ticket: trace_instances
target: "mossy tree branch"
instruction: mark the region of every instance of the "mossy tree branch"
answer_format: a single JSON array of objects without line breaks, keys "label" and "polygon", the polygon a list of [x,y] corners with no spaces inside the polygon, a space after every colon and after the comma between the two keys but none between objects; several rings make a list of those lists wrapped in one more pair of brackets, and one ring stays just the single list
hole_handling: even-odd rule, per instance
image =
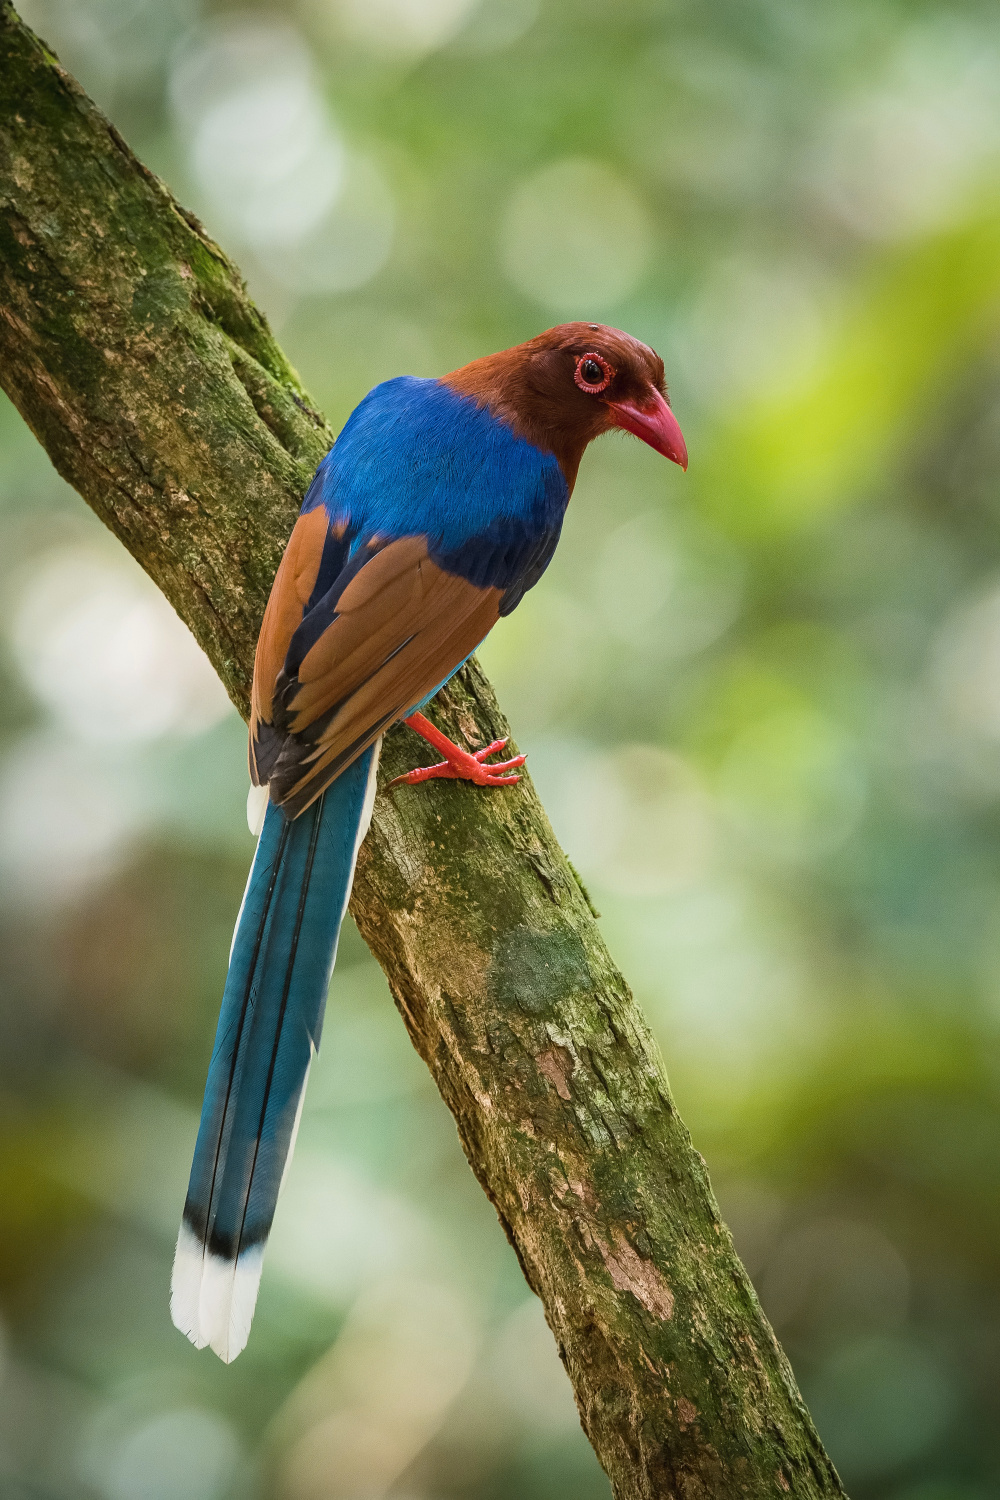
[{"label": "mossy tree branch", "polygon": [[[456,1121],[466,1154],[544,1307],[575,1390],[583,1425],[619,1497],[841,1496],[842,1490],[716,1209],[704,1166],[672,1104],[660,1057],[626,985],[608,954],[585,898],[527,777],[515,792],[496,796],[446,782],[381,797],[359,867],[351,910],[387,976],[399,1010]],[[313,468],[333,440],[226,256],[141,163],[59,63],[0,0],[0,380],[58,469],[130,550],[192,630],[245,716],[256,635],[273,573]],[[508,732],[483,674],[471,664],[438,700],[434,716],[447,731],[476,746]],[[413,755],[414,741],[398,729],[387,738],[382,776],[393,777]]]}]

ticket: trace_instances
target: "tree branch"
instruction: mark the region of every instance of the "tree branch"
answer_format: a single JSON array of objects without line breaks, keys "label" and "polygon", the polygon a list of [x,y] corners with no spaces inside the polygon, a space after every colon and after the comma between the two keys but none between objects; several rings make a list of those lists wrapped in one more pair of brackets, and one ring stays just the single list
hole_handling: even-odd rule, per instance
[{"label": "tree branch", "polygon": [[[642,1016],[605,948],[583,892],[526,777],[516,792],[492,796],[448,782],[381,796],[359,866],[351,910],[388,980],[407,1028],[456,1120],[464,1149],[544,1309],[573,1383],[584,1427],[619,1497],[839,1496],[843,1493],[713,1201],[704,1166],[672,1104],[660,1058]],[[333,441],[226,256],[133,154],[71,77],[0,0],[0,380],[59,470],[134,555],[188,624],[246,716],[256,635],[272,578],[313,468]],[[435,721],[474,747],[507,733],[483,673],[471,664],[436,701]],[[414,743],[397,729],[385,743],[383,779],[404,769]]]}]

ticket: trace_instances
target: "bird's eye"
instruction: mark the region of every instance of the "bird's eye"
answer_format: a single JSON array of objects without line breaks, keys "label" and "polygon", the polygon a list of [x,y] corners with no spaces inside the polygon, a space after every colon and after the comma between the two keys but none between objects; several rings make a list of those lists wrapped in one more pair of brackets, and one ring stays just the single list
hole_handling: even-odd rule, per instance
[{"label": "bird's eye", "polygon": [[577,360],[574,378],[579,388],[589,394],[599,394],[607,388],[614,376],[614,372],[610,365],[601,355],[594,353],[586,353]]}]

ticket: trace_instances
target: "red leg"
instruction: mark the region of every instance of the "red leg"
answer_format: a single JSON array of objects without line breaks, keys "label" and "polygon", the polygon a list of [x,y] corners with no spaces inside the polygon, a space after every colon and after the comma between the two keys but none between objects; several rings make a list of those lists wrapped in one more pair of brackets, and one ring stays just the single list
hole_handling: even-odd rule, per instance
[{"label": "red leg", "polygon": [[426,780],[442,778],[468,780],[481,786],[500,786],[514,784],[520,779],[517,775],[500,775],[496,773],[520,767],[525,763],[525,755],[520,755],[506,761],[485,765],[486,759],[506,745],[507,739],[501,739],[474,753],[469,752],[456,745],[440,732],[421,713],[414,713],[403,721],[447,759],[442,762],[428,767],[417,768],[394,779],[389,785],[406,784],[417,784]]}]

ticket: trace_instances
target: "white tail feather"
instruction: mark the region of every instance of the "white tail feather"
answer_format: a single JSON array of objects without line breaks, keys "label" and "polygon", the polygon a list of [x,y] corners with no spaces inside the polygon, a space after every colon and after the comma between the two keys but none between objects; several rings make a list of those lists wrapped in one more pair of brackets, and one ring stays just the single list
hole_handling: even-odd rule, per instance
[{"label": "white tail feather", "polygon": [[170,1307],[173,1324],[198,1348],[205,1347],[206,1339],[202,1337],[200,1323],[200,1297],[205,1248],[183,1221],[178,1236],[172,1272]]},{"label": "white tail feather", "polygon": [[255,837],[259,838],[266,813],[269,799],[269,788],[267,784],[261,786],[251,785],[248,792],[246,813],[249,830]]},{"label": "white tail feather", "polygon": [[315,1046],[310,1038],[310,1060],[305,1072],[299,1097],[280,1183],[278,1191],[279,1195],[283,1191],[292,1159],[300,1126],[308,1080],[313,1060],[317,1054]]},{"label": "white tail feather", "polygon": [[353,875],[359,850],[370,828],[377,789],[377,775],[383,740],[382,735],[373,744],[373,755],[355,844],[354,857],[351,873],[351,886],[353,883]]},{"label": "white tail feather", "polygon": [[[243,895],[234,927],[229,954],[229,962],[231,963],[237,936],[251,885],[253,880],[256,862],[260,846],[260,835],[263,824],[263,819],[257,834],[257,845],[248,875]],[[251,788],[252,793],[258,789]]]},{"label": "white tail feather", "polygon": [[257,1299],[263,1256],[263,1245],[256,1245],[243,1251],[235,1262],[207,1252],[186,1224],[181,1225],[176,1248],[171,1289],[171,1315],[175,1326],[189,1338],[196,1348],[210,1347],[226,1363],[233,1361],[246,1345]]}]

